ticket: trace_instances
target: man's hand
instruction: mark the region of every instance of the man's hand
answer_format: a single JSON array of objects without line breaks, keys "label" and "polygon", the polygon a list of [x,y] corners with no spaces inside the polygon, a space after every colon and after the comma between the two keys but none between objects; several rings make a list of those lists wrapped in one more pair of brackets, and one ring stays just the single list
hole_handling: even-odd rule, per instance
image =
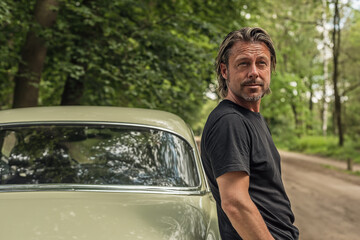
[{"label": "man's hand", "polygon": [[267,227],[259,211],[254,203],[251,199],[248,191],[249,187],[249,177],[246,172],[236,171],[238,172],[229,172],[222,175],[216,179],[219,187],[222,208],[238,233],[244,240],[274,240]]}]

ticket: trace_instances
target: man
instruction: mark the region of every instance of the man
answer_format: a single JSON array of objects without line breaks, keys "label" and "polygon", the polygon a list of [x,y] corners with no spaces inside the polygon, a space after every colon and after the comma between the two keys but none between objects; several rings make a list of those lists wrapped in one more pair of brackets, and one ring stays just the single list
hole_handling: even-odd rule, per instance
[{"label": "man", "polygon": [[271,72],[275,69],[276,61],[276,56],[272,41],[266,31],[260,28],[251,28],[247,27],[230,33],[225,39],[220,47],[216,62],[219,85],[219,92],[223,99],[209,116],[202,135],[201,148],[202,161],[217,205],[220,233],[223,240],[250,239],[287,239],[298,239],[298,229],[293,225],[294,217],[281,178],[280,157],[265,121],[259,112],[261,99],[264,95],[270,92],[270,84]]}]

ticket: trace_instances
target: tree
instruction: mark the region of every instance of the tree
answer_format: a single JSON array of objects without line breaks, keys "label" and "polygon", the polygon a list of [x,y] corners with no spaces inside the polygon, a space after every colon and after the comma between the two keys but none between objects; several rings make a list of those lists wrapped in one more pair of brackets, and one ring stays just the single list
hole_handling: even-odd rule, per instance
[{"label": "tree", "polygon": [[[40,81],[47,50],[46,42],[39,36],[35,29],[38,26],[34,25],[34,29],[32,29],[28,32],[25,43],[22,50],[21,60],[15,80],[15,85],[13,103],[13,108],[23,107],[36,106],[38,101],[39,83]],[[50,28],[55,22],[57,15],[56,7],[58,6],[57,0],[37,0],[34,12],[34,19],[42,28]]]},{"label": "tree", "polygon": [[[44,105],[70,104],[107,105],[152,108],[165,110],[178,114],[190,123],[195,123],[201,106],[204,102],[204,93],[213,79],[213,62],[220,39],[233,29],[234,23],[230,16],[225,17],[217,13],[222,10],[239,17],[237,24],[243,23],[245,19],[237,12],[238,6],[242,6],[247,2],[239,1],[225,1],[220,3],[216,1],[125,1],[73,1],[61,0],[57,23],[52,29],[52,37],[49,43],[47,67],[43,71],[43,79],[40,91],[40,103]],[[256,7],[246,6],[248,11]],[[230,23],[226,25],[222,24],[231,19]]]},{"label": "tree", "polygon": [[327,15],[328,4],[327,0],[322,0],[323,11],[322,14],[322,47],[323,72],[323,79],[322,100],[321,114],[322,124],[322,130],[323,136],[327,136],[328,120],[328,99],[327,101],[328,96],[327,91],[329,79],[328,80],[329,76],[328,70],[329,64],[328,54],[330,42],[329,36],[329,32],[327,28],[327,20],[328,22]]},{"label": "tree", "polygon": [[[26,20],[24,20],[24,15],[25,9],[20,7],[25,2],[13,1],[9,0],[5,0],[0,2],[0,27],[1,31],[0,38],[0,109],[11,107],[12,103],[13,89],[13,78],[16,73],[19,60],[18,50],[23,43],[22,42],[23,36],[22,32],[25,31],[26,33]],[[17,9],[17,11],[13,10]]]},{"label": "tree", "polygon": [[298,1],[280,0],[282,1],[270,2],[261,9],[262,13],[259,17],[259,25],[268,30],[274,42],[277,52],[277,70],[273,74],[271,87],[273,91],[272,95],[265,97],[262,103],[262,112],[272,126],[272,129],[278,129],[279,132],[286,132],[290,135],[295,134],[299,136],[306,134],[306,131],[316,131],[317,127],[314,120],[314,108],[313,104],[314,92],[318,91],[320,78],[318,76],[321,72],[321,61],[318,56],[317,41],[320,37],[316,28],[321,20],[321,3],[314,1]]},{"label": "tree", "polygon": [[342,43],[341,54],[339,57],[339,62],[341,71],[339,73],[339,79],[345,80],[340,83],[340,94],[342,101],[343,110],[342,114],[343,120],[344,132],[356,145],[352,147],[359,149],[360,147],[357,143],[360,135],[360,130],[358,122],[360,121],[358,114],[360,107],[359,102],[360,78],[359,80],[360,72],[359,66],[360,62],[360,56],[357,54],[360,50],[360,35],[357,29],[360,27],[360,14],[358,11],[352,10],[349,15],[348,19],[346,20],[342,29]]},{"label": "tree", "polygon": [[334,114],[336,121],[338,132],[339,142],[339,146],[343,146],[344,142],[344,134],[342,124],[341,107],[341,103],[339,89],[338,85],[339,69],[338,70],[339,65],[339,61],[341,37],[341,32],[340,19],[341,19],[339,7],[339,1],[335,0],[334,5],[333,28],[332,36],[333,48],[333,75],[332,80],[333,78],[334,95],[335,101],[334,99],[335,109]]}]

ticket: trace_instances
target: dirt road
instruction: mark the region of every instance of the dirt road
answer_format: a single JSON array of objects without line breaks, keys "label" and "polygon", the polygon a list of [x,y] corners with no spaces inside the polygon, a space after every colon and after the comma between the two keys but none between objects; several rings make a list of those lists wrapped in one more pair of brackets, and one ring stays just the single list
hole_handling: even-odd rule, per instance
[{"label": "dirt road", "polygon": [[281,151],[282,159],[282,169],[284,184],[291,202],[296,219],[295,224],[300,230],[300,240],[360,240],[360,177],[353,176],[323,167],[323,164],[332,165],[324,159],[318,159],[303,155],[290,153]]}]

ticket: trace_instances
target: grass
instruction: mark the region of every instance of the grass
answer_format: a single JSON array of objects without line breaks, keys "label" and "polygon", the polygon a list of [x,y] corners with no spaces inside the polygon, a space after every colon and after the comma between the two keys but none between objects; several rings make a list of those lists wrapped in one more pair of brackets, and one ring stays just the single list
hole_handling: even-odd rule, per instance
[{"label": "grass", "polygon": [[338,140],[336,137],[332,136],[325,137],[321,136],[306,136],[301,138],[296,139],[292,139],[291,144],[284,144],[284,140],[280,141],[281,143],[276,145],[280,148],[298,152],[333,158],[344,161],[348,159],[352,159],[354,163],[360,163],[360,147],[359,143],[346,139],[344,147],[338,147]]},{"label": "grass", "polygon": [[338,168],[334,166],[328,165],[323,165],[325,168],[338,171],[341,172],[346,173],[351,175],[360,176],[360,171],[351,171]]}]

